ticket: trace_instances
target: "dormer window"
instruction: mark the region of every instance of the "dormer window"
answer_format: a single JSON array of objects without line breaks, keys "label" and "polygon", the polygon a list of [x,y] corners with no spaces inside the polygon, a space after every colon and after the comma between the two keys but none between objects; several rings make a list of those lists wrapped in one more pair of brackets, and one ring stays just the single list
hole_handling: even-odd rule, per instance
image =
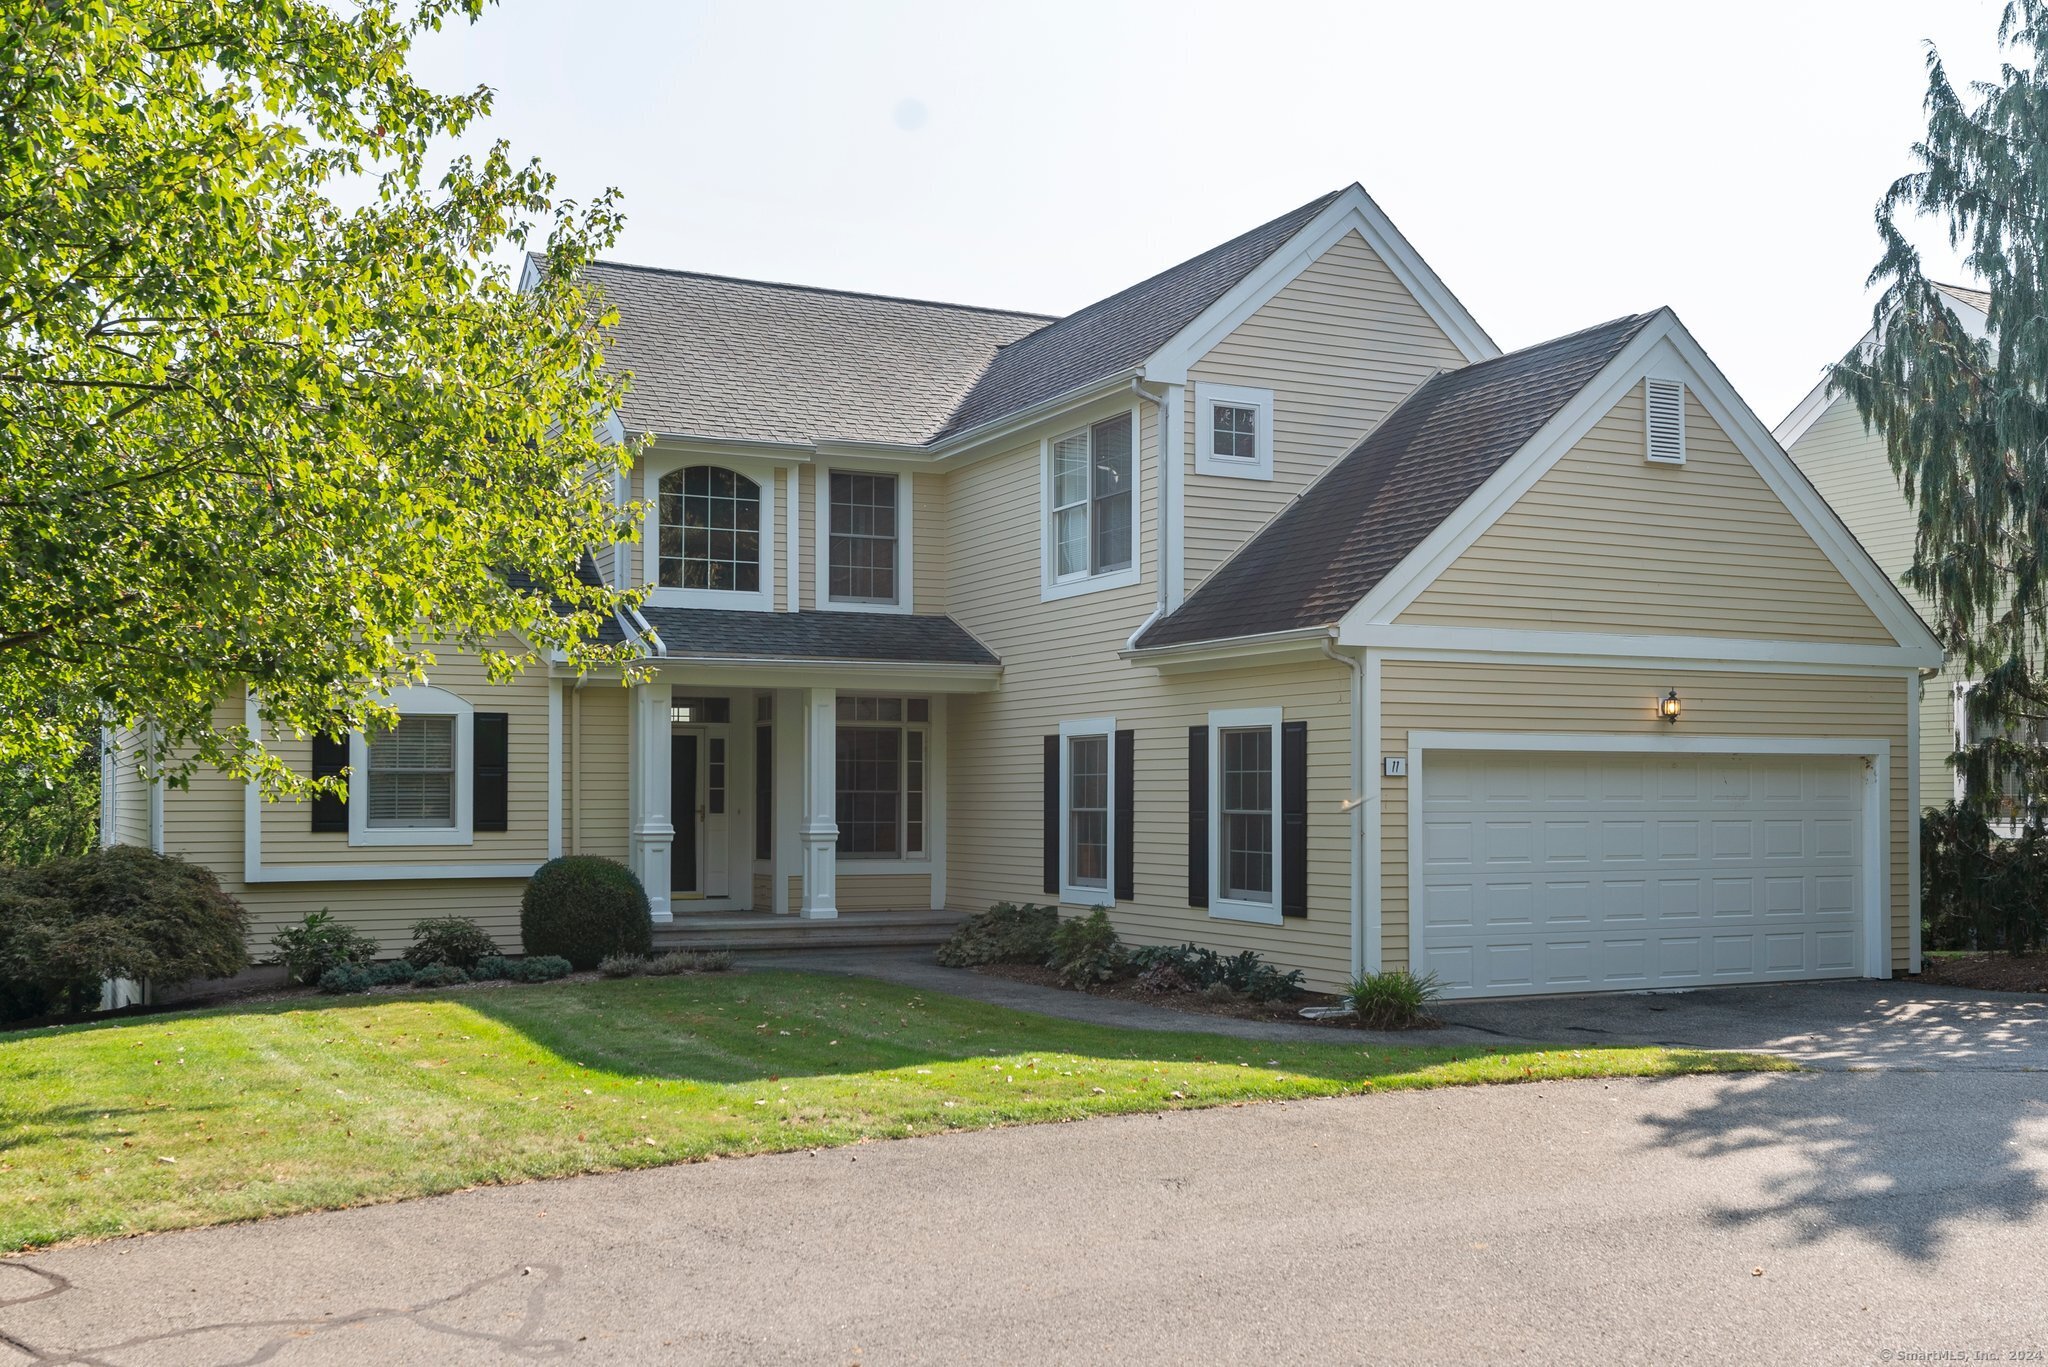
[{"label": "dormer window", "polygon": [[1273,390],[1199,382],[1195,387],[1196,450],[1195,465],[1197,474],[1270,481],[1273,477]]}]

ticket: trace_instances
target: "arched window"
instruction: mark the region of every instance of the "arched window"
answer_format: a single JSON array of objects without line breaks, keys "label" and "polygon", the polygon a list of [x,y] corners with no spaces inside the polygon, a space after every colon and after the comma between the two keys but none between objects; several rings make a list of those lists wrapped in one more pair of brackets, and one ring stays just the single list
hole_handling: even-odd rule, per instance
[{"label": "arched window", "polygon": [[754,481],[721,467],[699,465],[681,469],[664,476],[659,483],[659,584],[664,587],[753,593],[761,589],[761,491]]}]

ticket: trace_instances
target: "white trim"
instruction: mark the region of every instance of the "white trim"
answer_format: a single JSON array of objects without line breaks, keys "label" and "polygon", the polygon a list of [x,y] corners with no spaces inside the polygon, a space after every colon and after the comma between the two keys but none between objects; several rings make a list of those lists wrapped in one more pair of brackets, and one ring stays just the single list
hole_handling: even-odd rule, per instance
[{"label": "white trim", "polygon": [[788,489],[785,535],[786,555],[786,586],[785,611],[796,612],[801,610],[800,592],[802,580],[800,559],[801,541],[800,533],[802,494],[801,484],[804,466],[786,466]]},{"label": "white trim", "polygon": [[[1114,716],[1060,722],[1059,729],[1059,902],[1064,906],[1116,908],[1116,873],[1119,854],[1116,844],[1118,776]],[[1072,738],[1102,736],[1106,754],[1106,851],[1104,884],[1100,889],[1073,884],[1070,872],[1071,796],[1070,743]]]},{"label": "white trim", "polygon": [[367,741],[361,731],[350,732],[350,781],[348,785],[349,846],[354,847],[411,846],[466,846],[473,843],[474,709],[470,703],[450,691],[429,685],[393,688],[380,700],[401,716],[446,716],[454,719],[453,773],[454,807],[452,824],[445,827],[374,827],[369,822],[368,805],[371,782]]},{"label": "white trim", "polygon": [[564,738],[564,690],[568,683],[559,677],[546,680],[548,691],[547,716],[547,854],[550,859],[560,857],[564,850],[563,834]]},{"label": "white trim", "polygon": [[1754,638],[1673,635],[1627,635],[1610,633],[1497,628],[1446,627],[1422,624],[1358,622],[1348,617],[1339,629],[1338,644],[1451,652],[1474,656],[1562,655],[1577,663],[1669,661],[1691,663],[1754,663],[1829,671],[1860,668],[1889,672],[1938,664],[1940,656],[1904,647]]},{"label": "white trim", "polygon": [[[1088,420],[1040,438],[1040,536],[1041,568],[1040,601],[1053,601],[1133,585],[1141,581],[1144,539],[1141,533],[1142,497],[1142,414],[1136,402],[1126,407]],[[1053,515],[1053,445],[1058,441],[1115,419],[1121,412],[1131,424],[1131,560],[1129,566],[1102,573],[1056,577],[1055,525]],[[1091,558],[1094,532],[1092,480],[1091,476],[1089,541]]]},{"label": "white trim", "polygon": [[1185,596],[1185,495],[1186,471],[1183,455],[1186,391],[1185,385],[1165,385],[1158,412],[1159,425],[1158,458],[1161,475],[1157,497],[1160,507],[1160,533],[1157,551],[1165,612],[1170,613],[1181,607]]},{"label": "white trim", "polygon": [[[645,507],[641,547],[641,582],[648,587],[646,604],[667,607],[773,611],[776,599],[776,464],[756,457],[701,455],[676,451],[659,451],[646,456],[644,480]],[[671,473],[698,465],[728,469],[758,485],[760,501],[759,589],[751,592],[665,587],[659,584],[660,536],[660,481]]]},{"label": "white trim", "polygon": [[540,861],[511,861],[443,864],[355,864],[259,865],[252,875],[245,870],[244,883],[270,883],[471,879],[529,879],[540,866]]},{"label": "white trim", "polygon": [[[1274,393],[1273,389],[1199,382],[1195,386],[1195,472],[1200,475],[1249,480],[1271,481],[1274,477]],[[1213,411],[1218,406],[1249,408],[1255,412],[1254,454],[1250,459],[1215,454]]]},{"label": "white trim", "polygon": [[[886,467],[842,460],[831,464],[820,463],[813,467],[814,496],[816,500],[813,565],[815,604],[819,611],[908,614],[913,612],[913,473],[898,466]],[[833,473],[860,473],[885,475],[896,480],[896,599],[890,602],[841,601],[829,597],[830,483]]]},{"label": "white trim", "polygon": [[[1282,741],[1283,709],[1278,707],[1215,709],[1207,714],[1208,773],[1208,849],[1209,917],[1280,926],[1284,921],[1283,902],[1285,883],[1282,795],[1285,791],[1284,752]],[[1226,730],[1270,729],[1272,762],[1270,800],[1273,843],[1270,900],[1258,902],[1227,897],[1222,872],[1224,857],[1222,834],[1222,733]]]},{"label": "white trim", "polygon": [[1499,348],[1359,184],[1352,184],[1303,229],[1145,361],[1144,373],[1155,382],[1184,383],[1193,364],[1351,231],[1356,231],[1470,363],[1500,355]]},{"label": "white trim", "polygon": [[1923,699],[1926,681],[1916,673],[1904,679],[1908,712],[1906,765],[1908,790],[1907,803],[1908,863],[1909,973],[1918,974],[1922,968],[1921,832],[1920,815],[1922,808],[1921,767]]},{"label": "white trim", "polygon": [[1432,582],[1552,468],[1646,374],[1680,378],[1894,638],[1924,664],[1940,663],[1940,647],[1917,611],[1877,565],[1719,373],[1668,308],[1650,322],[1522,448],[1343,617],[1339,639],[1352,644],[1365,624],[1391,624]]},{"label": "white trim", "polygon": [[1384,832],[1384,801],[1382,653],[1368,647],[1364,652],[1363,697],[1365,752],[1371,758],[1360,778],[1364,808],[1365,844],[1362,926],[1358,932],[1363,946],[1354,953],[1354,963],[1365,973],[1380,972],[1384,966]]},{"label": "white trim", "polygon": [[1408,734],[1408,916],[1409,970],[1419,975],[1425,970],[1425,949],[1415,890],[1422,885],[1423,776],[1426,752],[1436,750],[1573,753],[1763,755],[1864,758],[1869,768],[1864,790],[1864,827],[1860,874],[1865,902],[1863,920],[1862,977],[1890,978],[1890,742],[1854,737],[1731,737],[1657,733],[1629,734],[1572,734],[1413,730]]},{"label": "white trim", "polygon": [[[1773,430],[1773,437],[1788,451],[1829,411],[1836,399],[1846,397],[1832,392],[1832,377],[1825,373],[1814,386]],[[1862,345],[1867,345],[1875,336],[1866,332]]]}]

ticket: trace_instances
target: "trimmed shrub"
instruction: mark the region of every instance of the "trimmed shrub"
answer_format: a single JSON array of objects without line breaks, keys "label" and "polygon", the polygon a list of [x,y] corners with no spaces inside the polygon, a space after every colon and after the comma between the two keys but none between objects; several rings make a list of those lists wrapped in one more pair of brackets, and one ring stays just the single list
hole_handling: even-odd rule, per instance
[{"label": "trimmed shrub", "polygon": [[501,954],[494,954],[482,957],[471,970],[472,980],[479,982],[508,978],[512,961]]},{"label": "trimmed shrub", "polygon": [[346,963],[331,967],[322,974],[317,983],[318,991],[339,995],[367,993],[373,985],[371,972],[364,964]]},{"label": "trimmed shrub", "polygon": [[500,953],[495,940],[467,917],[450,916],[417,921],[413,928],[413,943],[404,956],[417,967],[445,964],[469,971],[484,957]]},{"label": "trimmed shrub", "polygon": [[564,856],[540,866],[522,896],[521,931],[526,954],[561,956],[579,970],[593,969],[607,956],[621,954],[648,955],[652,947],[652,927],[649,901],[637,877],[621,863],[592,856]]},{"label": "trimmed shrub", "polygon": [[420,988],[438,988],[469,983],[472,979],[467,971],[455,965],[444,963],[435,963],[419,970],[412,979],[412,986]]},{"label": "trimmed shrub", "polygon": [[1059,923],[1056,908],[1049,905],[1021,904],[1004,902],[967,919],[936,951],[937,962],[944,966],[969,967],[992,963],[1045,964],[1053,949],[1053,937]]},{"label": "trimmed shrub", "polygon": [[271,939],[276,952],[268,962],[285,967],[288,982],[306,984],[317,983],[329,968],[349,964],[366,964],[376,956],[378,945],[374,938],[335,918],[329,911],[323,909],[305,916],[300,924],[279,930]]},{"label": "trimmed shrub", "polygon": [[62,1010],[83,1011],[97,1002],[103,980],[123,977],[167,986],[196,978],[232,976],[247,966],[247,916],[240,903],[224,892],[213,874],[202,867],[133,847],[116,846],[26,869],[0,870],[0,1010],[13,1020]]},{"label": "trimmed shrub", "polygon": [[1097,907],[1086,916],[1062,921],[1054,932],[1046,965],[1056,972],[1063,987],[1079,989],[1114,980],[1129,970],[1129,956],[1109,921],[1105,907]]},{"label": "trimmed shrub", "polygon": [[648,970],[649,960],[645,957],[637,955],[611,955],[601,960],[596,968],[602,977],[617,979],[638,976]]},{"label": "trimmed shrub", "polygon": [[522,983],[539,983],[557,980],[566,976],[573,970],[569,960],[560,956],[544,955],[509,961],[506,976],[511,981]]},{"label": "trimmed shrub", "polygon": [[1405,970],[1395,969],[1366,975],[1354,980],[1345,993],[1361,1023],[1369,1028],[1389,1030],[1411,1028],[1426,1021],[1425,1008],[1440,995],[1441,988],[1435,973],[1418,978]]},{"label": "trimmed shrub", "polygon": [[368,965],[367,970],[371,986],[388,986],[409,984],[415,981],[420,971],[408,960],[401,958]]}]

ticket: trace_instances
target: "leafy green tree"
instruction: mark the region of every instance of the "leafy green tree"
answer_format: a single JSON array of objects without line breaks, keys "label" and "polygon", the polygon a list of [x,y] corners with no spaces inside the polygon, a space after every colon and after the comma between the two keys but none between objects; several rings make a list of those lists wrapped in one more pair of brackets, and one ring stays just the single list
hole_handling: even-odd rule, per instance
[{"label": "leafy green tree", "polygon": [[[574,285],[579,266],[613,239],[620,220],[610,191],[585,205],[559,200],[553,178],[500,146],[432,173],[429,141],[459,134],[490,107],[490,92],[437,95],[406,74],[408,48],[422,32],[477,18],[485,0],[0,0],[0,771],[10,782],[59,781],[101,727],[152,721],[153,755],[175,779],[206,763],[282,792],[305,789],[232,719],[216,730],[214,704],[251,685],[268,735],[389,721],[375,698],[429,666],[437,644],[480,651],[498,678],[555,649],[585,664],[608,656],[593,640],[618,595],[578,581],[584,551],[632,533],[609,493],[624,454],[601,430],[621,382],[601,368],[605,317]],[[518,247],[532,251],[538,278],[524,292],[507,261]]]},{"label": "leafy green tree", "polygon": [[[2008,58],[1998,79],[1956,90],[1936,50],[1927,55],[1926,136],[1911,149],[1917,169],[1893,183],[1876,213],[1884,251],[1869,280],[1882,291],[1874,310],[1874,337],[1832,367],[1833,382],[1885,438],[1889,459],[1917,515],[1915,555],[1904,581],[1931,602],[1936,633],[1977,686],[1968,697],[1971,718],[1989,738],[1966,746],[1959,758],[1972,806],[1989,810],[2007,783],[2018,785],[2038,823],[2048,790],[2048,750],[2040,740],[2048,726],[2048,2],[2010,0],[1998,31]],[[1930,280],[1901,222],[1911,216],[1933,216],[1989,293],[1989,336],[1971,335]]]}]

